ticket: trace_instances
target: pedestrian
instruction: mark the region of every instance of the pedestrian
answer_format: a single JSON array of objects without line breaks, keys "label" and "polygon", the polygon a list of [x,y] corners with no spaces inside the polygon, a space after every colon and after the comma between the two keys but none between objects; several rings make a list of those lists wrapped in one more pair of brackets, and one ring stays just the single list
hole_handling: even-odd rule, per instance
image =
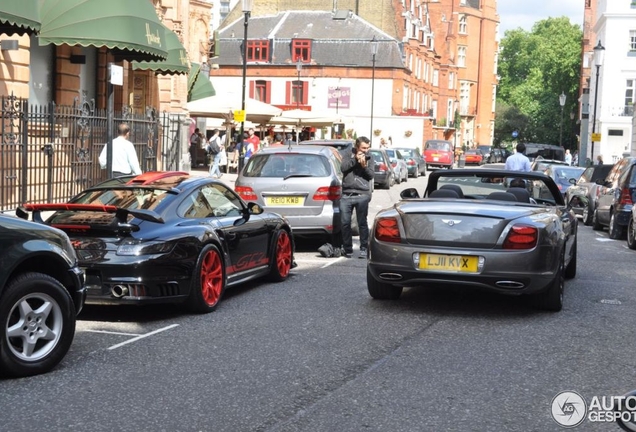
[{"label": "pedestrian", "polygon": [[274,139],[273,143],[270,146],[270,147],[274,147],[283,146],[283,139],[282,135],[278,134],[277,134]]},{"label": "pedestrian", "polygon": [[259,138],[255,133],[254,129],[250,128],[248,131],[248,137],[247,141],[251,143],[253,146],[253,152],[254,152],[258,151],[260,143],[260,139]]},{"label": "pedestrian", "polygon": [[565,163],[568,165],[572,165],[572,156],[569,149],[566,149],[565,154]]},{"label": "pedestrian", "polygon": [[531,171],[531,165],[529,160],[524,153],[526,149],[525,144],[519,142],[516,147],[516,153],[508,157],[505,162],[505,169],[513,171],[525,171],[527,172]]},{"label": "pedestrian", "polygon": [[602,155],[598,155],[597,158],[597,165],[603,165],[603,160]]},{"label": "pedestrian", "polygon": [[248,133],[244,131],[242,139],[239,135],[239,139],[237,141],[236,149],[238,153],[237,154],[238,165],[237,174],[241,173],[243,169],[245,160],[244,156],[245,154],[247,144]]},{"label": "pedestrian", "polygon": [[573,155],[572,161],[572,165],[574,166],[578,166],[578,151],[575,151]]},{"label": "pedestrian", "polygon": [[[112,141],[112,176],[116,177],[133,174],[138,175],[142,173],[139,162],[138,157],[133,144],[129,141],[130,127],[127,123],[121,123],[118,127],[118,137]],[[107,168],[107,149],[108,145],[105,145],[99,157],[99,162],[102,169]]]},{"label": "pedestrian", "polygon": [[380,148],[382,149],[386,149],[387,147],[387,143],[384,137],[383,136],[380,140]]},{"label": "pedestrian", "polygon": [[353,252],[351,221],[354,208],[355,210],[359,228],[360,245],[359,258],[367,258],[369,230],[367,221],[368,209],[372,193],[371,183],[374,177],[373,159],[369,153],[370,147],[370,140],[363,136],[356,139],[352,152],[343,154],[341,169],[343,174],[342,191],[340,202],[342,245],[345,257],[350,258]]},{"label": "pedestrian", "polygon": [[291,132],[286,134],[286,139],[284,143],[285,145],[289,146],[293,144],[293,140]]},{"label": "pedestrian", "polygon": [[255,154],[255,145],[253,141],[250,141],[249,136],[244,142],[244,166],[246,166],[249,159],[254,152]]},{"label": "pedestrian", "polygon": [[197,167],[197,152],[201,147],[203,143],[203,137],[201,133],[199,128],[196,128],[190,137],[189,151],[191,156],[191,167]]},{"label": "pedestrian", "polygon": [[221,140],[219,131],[218,129],[214,129],[211,137],[208,143],[207,150],[208,155],[213,158],[213,162],[210,166],[209,175],[216,178],[220,178],[222,174],[219,168],[220,161],[221,157],[221,149],[223,145]]}]

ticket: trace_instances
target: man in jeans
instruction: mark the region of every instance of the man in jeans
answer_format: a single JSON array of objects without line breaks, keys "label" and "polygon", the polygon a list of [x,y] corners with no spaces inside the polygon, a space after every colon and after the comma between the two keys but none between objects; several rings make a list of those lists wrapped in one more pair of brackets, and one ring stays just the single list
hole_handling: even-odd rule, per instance
[{"label": "man in jeans", "polygon": [[367,220],[369,203],[371,199],[372,190],[370,182],[374,179],[373,159],[369,153],[370,147],[370,140],[365,137],[359,137],[356,141],[351,153],[344,154],[340,168],[343,172],[342,195],[340,202],[340,211],[342,230],[342,240],[345,257],[350,258],[353,252],[351,221],[353,209],[355,209],[360,233],[360,251],[359,258],[367,259],[367,254],[369,231]]}]

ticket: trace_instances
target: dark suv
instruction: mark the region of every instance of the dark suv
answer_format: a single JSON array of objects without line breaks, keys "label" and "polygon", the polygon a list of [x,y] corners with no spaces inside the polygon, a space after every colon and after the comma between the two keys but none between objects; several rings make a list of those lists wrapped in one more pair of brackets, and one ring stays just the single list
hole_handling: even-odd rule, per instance
[{"label": "dark suv", "polygon": [[0,374],[17,377],[34,375],[46,372],[56,366],[68,352],[74,337],[76,316],[82,309],[86,294],[83,271],[78,267],[76,254],[67,235],[58,229],[12,216],[0,214],[0,262],[2,270],[0,274]]},{"label": "dark suv", "polygon": [[631,215],[634,197],[636,190],[636,157],[625,157],[619,161],[613,166],[605,180],[600,180],[596,182],[601,186],[598,194],[597,203],[594,213],[592,223],[594,230],[601,230],[604,226],[608,226],[609,230],[609,237],[613,239],[618,239],[623,237]]}]

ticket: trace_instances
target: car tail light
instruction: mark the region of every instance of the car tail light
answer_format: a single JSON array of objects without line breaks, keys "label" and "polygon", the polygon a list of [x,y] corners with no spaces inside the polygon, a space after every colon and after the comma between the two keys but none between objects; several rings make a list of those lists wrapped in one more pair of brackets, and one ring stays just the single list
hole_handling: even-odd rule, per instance
[{"label": "car tail light", "polygon": [[340,198],[342,190],[340,186],[325,186],[317,189],[317,190],[313,196],[313,200],[336,200]]},{"label": "car tail light", "polygon": [[392,167],[396,167],[397,166],[397,162],[396,161],[392,161],[391,164]]},{"label": "car tail light", "polygon": [[387,171],[387,167],[385,163],[384,162],[380,162],[377,167],[379,171],[383,172],[386,171]]},{"label": "car tail light", "polygon": [[630,189],[627,187],[623,187],[621,190],[621,194],[619,204],[622,205],[632,205],[633,203]]},{"label": "car tail light", "polygon": [[516,225],[511,228],[503,244],[503,249],[531,249],[536,246],[538,239],[538,230],[536,227],[524,225]]},{"label": "car tail light", "polygon": [[381,241],[398,243],[402,241],[401,240],[399,228],[398,224],[397,219],[393,218],[380,218],[376,221],[375,228],[375,238]]},{"label": "car tail light", "polygon": [[408,165],[415,165],[415,161],[413,159],[409,159],[407,162]]},{"label": "car tail light", "polygon": [[235,190],[245,201],[256,201],[258,198],[256,194],[251,187],[245,186],[237,186],[236,185]]}]

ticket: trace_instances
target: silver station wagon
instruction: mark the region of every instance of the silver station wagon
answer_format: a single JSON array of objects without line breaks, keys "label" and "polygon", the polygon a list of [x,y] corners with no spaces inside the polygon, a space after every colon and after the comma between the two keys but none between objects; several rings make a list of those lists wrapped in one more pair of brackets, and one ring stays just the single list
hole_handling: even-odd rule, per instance
[{"label": "silver station wagon", "polygon": [[295,236],[320,236],[331,242],[334,235],[340,234],[340,225],[339,202],[342,191],[341,157],[337,149],[332,147],[311,145],[293,145],[264,148],[253,155],[236,181],[235,190],[241,197],[258,203],[268,211],[283,215],[288,221]]}]

